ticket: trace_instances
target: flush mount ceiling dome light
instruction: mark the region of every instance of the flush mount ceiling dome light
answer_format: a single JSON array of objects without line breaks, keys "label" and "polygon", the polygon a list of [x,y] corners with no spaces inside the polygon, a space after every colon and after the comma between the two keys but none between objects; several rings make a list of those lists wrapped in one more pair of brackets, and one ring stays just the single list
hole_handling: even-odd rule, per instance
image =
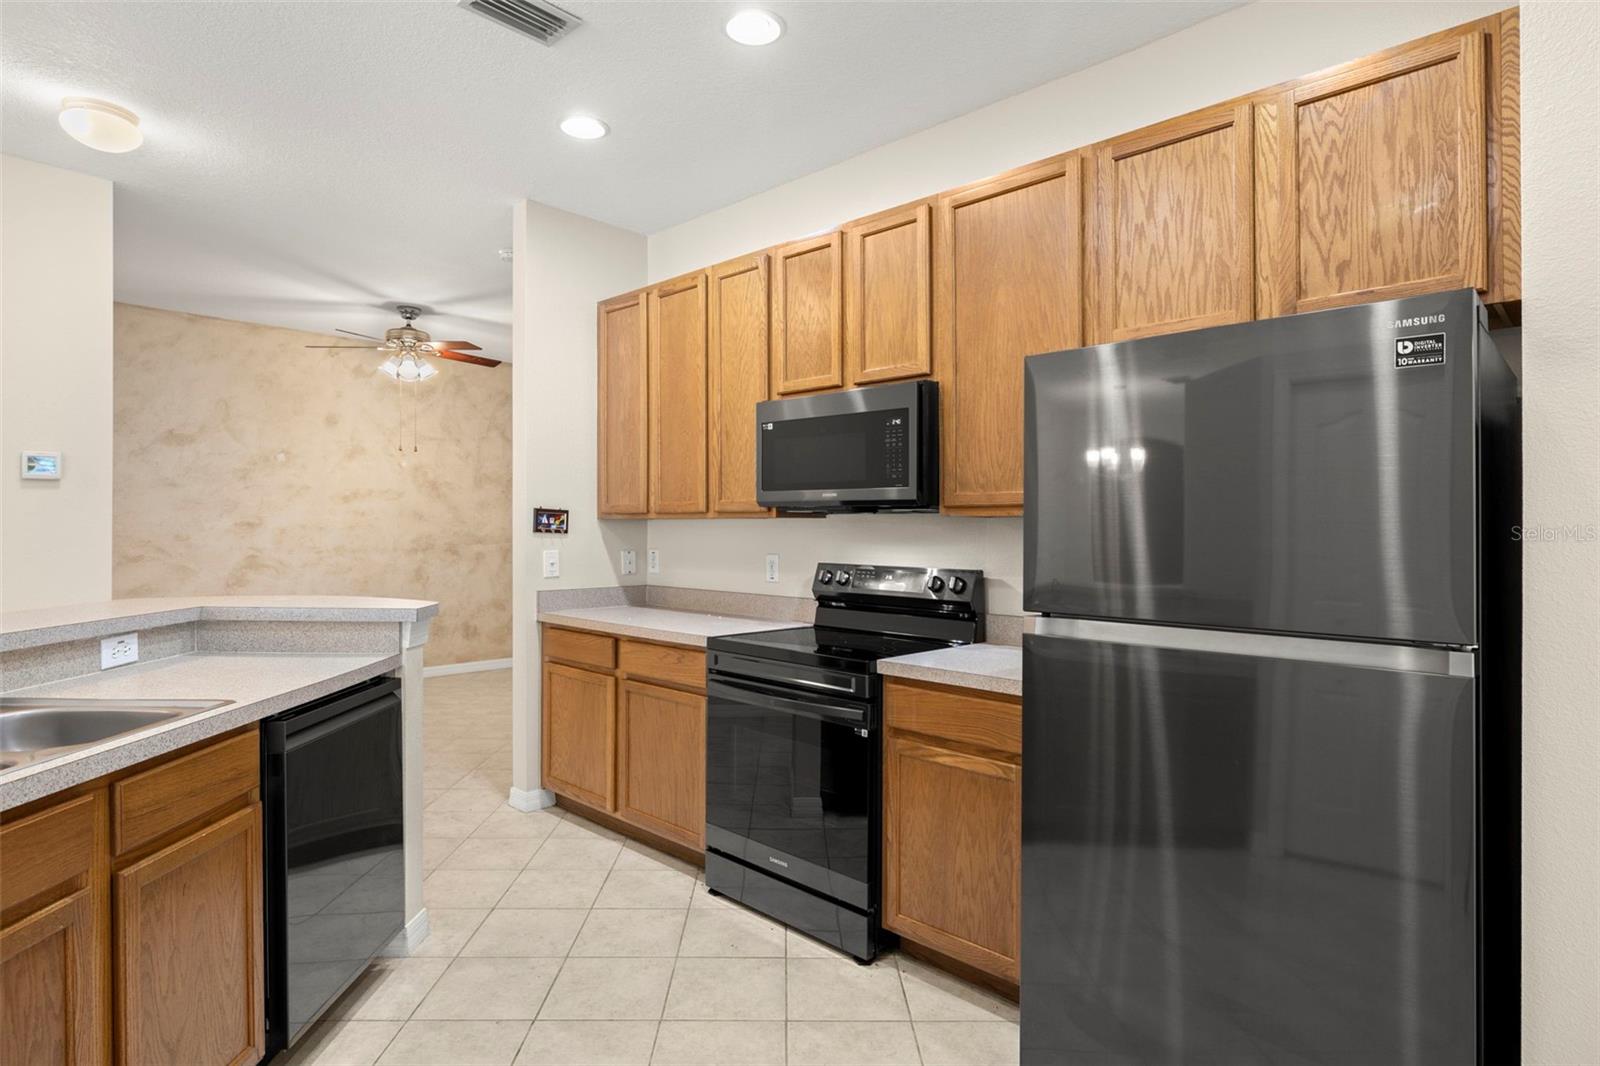
[{"label": "flush mount ceiling dome light", "polygon": [[784,23],[779,17],[767,11],[756,9],[747,9],[732,16],[725,25],[726,34],[736,42],[748,46],[764,46],[777,40],[784,31]]},{"label": "flush mount ceiling dome light", "polygon": [[134,112],[102,100],[83,97],[71,97],[63,99],[58,120],[62,129],[76,140],[89,147],[103,152],[120,153],[131,151],[142,144],[143,136],[139,127],[140,119]]},{"label": "flush mount ceiling dome light", "polygon": [[566,118],[560,124],[560,129],[569,136],[583,140],[594,140],[606,136],[609,131],[608,126],[603,122],[593,117],[584,115],[574,115]]}]

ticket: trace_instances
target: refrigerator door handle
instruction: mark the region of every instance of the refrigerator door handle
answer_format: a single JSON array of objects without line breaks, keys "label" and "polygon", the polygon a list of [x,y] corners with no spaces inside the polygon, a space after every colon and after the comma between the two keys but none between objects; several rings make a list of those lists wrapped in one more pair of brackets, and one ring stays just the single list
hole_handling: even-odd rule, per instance
[{"label": "refrigerator door handle", "polygon": [[1063,617],[1038,617],[1033,631],[1039,635],[1142,647],[1271,658],[1456,677],[1475,677],[1477,656],[1474,651],[1410,645],[1383,644],[1305,636],[1190,628]]}]

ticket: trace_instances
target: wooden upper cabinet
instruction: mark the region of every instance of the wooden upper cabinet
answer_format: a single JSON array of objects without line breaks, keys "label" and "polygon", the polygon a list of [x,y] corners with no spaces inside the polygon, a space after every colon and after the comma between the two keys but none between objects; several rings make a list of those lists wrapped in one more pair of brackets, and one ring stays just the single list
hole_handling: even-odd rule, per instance
[{"label": "wooden upper cabinet", "polygon": [[1300,83],[1263,106],[1257,122],[1264,141],[1257,155],[1264,186],[1261,215],[1263,255],[1268,258],[1260,280],[1263,317],[1466,287],[1489,290],[1489,88],[1485,30],[1475,29],[1388,51]]},{"label": "wooden upper cabinet", "polygon": [[708,353],[710,380],[710,456],[711,510],[718,514],[766,513],[756,501],[755,436],[755,404],[769,398],[769,280],[768,257],[765,253],[720,264],[708,271]]},{"label": "wooden upper cabinet", "polygon": [[1095,147],[1091,192],[1085,300],[1090,343],[1100,343],[1250,320],[1254,315],[1253,116],[1249,103],[1212,108],[1111,140]]},{"label": "wooden upper cabinet", "polygon": [[1025,356],[1079,346],[1082,342],[1081,289],[1081,161],[1072,153],[940,196],[935,221],[934,351],[936,376],[941,383],[942,501],[944,509],[991,513],[1017,513],[1023,503],[1023,360]]},{"label": "wooden upper cabinet", "polygon": [[841,326],[842,274],[841,234],[836,233],[795,242],[773,250],[772,332],[771,349],[773,391],[775,396],[841,387],[844,383]]},{"label": "wooden upper cabinet", "polygon": [[845,361],[849,384],[858,385],[929,375],[932,370],[931,313],[931,207],[924,201],[877,214],[843,228],[844,262]]},{"label": "wooden upper cabinet", "polygon": [[644,293],[635,292],[603,302],[598,308],[598,513],[602,516],[644,516],[649,512],[648,459],[648,424],[647,317]]},{"label": "wooden upper cabinet", "polygon": [[649,424],[650,510],[652,514],[704,514],[707,510],[707,425],[706,274],[698,272],[658,285],[649,295]]},{"label": "wooden upper cabinet", "polygon": [[117,872],[113,881],[117,932],[114,981],[121,1061],[128,1063],[186,1063],[243,1066],[256,1063],[265,1051],[261,805],[256,802]]}]

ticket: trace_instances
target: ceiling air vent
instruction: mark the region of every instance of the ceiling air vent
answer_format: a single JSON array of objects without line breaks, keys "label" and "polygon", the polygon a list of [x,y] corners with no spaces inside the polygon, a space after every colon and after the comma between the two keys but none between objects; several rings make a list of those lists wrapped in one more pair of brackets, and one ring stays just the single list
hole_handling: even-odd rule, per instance
[{"label": "ceiling air vent", "polygon": [[579,17],[546,3],[538,3],[531,0],[458,0],[458,5],[546,45],[552,44],[583,22]]}]

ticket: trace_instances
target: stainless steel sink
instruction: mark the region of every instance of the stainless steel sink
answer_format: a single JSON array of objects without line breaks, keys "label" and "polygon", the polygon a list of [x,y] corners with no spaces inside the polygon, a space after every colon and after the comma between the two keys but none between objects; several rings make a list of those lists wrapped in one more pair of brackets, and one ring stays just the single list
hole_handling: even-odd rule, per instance
[{"label": "stainless steel sink", "polygon": [[227,700],[146,700],[34,699],[23,697],[0,697],[0,773],[23,762],[32,762],[146,727],[226,705]]}]

